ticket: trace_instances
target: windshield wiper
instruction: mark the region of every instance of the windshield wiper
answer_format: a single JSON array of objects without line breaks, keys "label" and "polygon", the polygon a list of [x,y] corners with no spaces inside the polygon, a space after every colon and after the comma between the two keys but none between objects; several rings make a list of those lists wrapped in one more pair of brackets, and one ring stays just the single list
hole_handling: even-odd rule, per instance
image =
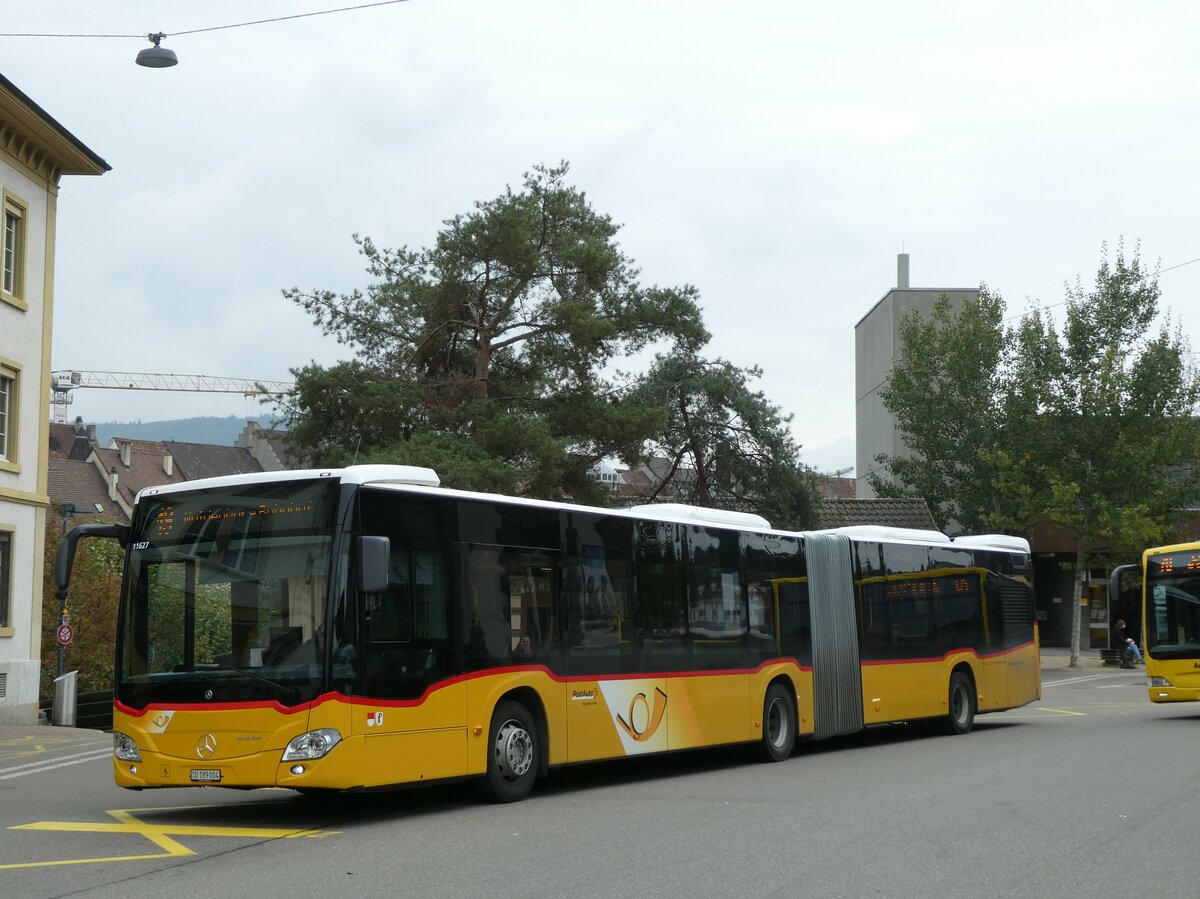
[{"label": "windshield wiper", "polygon": [[139,699],[145,698],[168,688],[184,689],[197,686],[196,681],[188,675],[200,673],[209,677],[216,672],[235,672],[248,678],[269,685],[277,696],[287,701],[294,701],[299,698],[299,693],[295,688],[271,679],[245,668],[225,666],[220,668],[208,669],[195,668],[182,671],[171,672],[169,677],[152,681],[126,682],[135,692]]},{"label": "windshield wiper", "polygon": [[283,698],[294,701],[298,698],[299,694],[295,688],[266,677],[246,668],[232,666],[222,670],[227,670],[236,672],[254,680],[267,684],[274,688]]}]

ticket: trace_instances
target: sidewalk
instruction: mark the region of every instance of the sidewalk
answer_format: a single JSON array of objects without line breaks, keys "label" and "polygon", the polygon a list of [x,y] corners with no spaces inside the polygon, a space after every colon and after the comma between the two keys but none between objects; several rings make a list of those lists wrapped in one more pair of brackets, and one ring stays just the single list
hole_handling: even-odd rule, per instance
[{"label": "sidewalk", "polygon": [[[1071,651],[1069,647],[1043,647],[1040,650],[1041,668],[1044,670],[1069,668]],[[1080,649],[1078,659],[1078,667],[1083,668],[1102,668],[1104,665],[1097,649]]]}]

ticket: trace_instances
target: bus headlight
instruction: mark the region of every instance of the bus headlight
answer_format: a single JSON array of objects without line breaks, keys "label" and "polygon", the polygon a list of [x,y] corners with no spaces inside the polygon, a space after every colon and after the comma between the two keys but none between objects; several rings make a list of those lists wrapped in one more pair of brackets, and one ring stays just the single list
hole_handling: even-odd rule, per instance
[{"label": "bus headlight", "polygon": [[113,732],[114,744],[114,754],[116,758],[123,761],[136,762],[141,762],[141,757],[140,752],[134,740],[126,734],[115,731]]},{"label": "bus headlight", "polygon": [[333,728],[323,728],[302,734],[292,739],[284,750],[281,761],[313,760],[321,758],[330,752],[342,739],[340,732]]},{"label": "bus headlight", "polygon": [[1155,676],[1149,678],[1149,686],[1162,688],[1167,687],[1171,687],[1173,686],[1166,678]]}]

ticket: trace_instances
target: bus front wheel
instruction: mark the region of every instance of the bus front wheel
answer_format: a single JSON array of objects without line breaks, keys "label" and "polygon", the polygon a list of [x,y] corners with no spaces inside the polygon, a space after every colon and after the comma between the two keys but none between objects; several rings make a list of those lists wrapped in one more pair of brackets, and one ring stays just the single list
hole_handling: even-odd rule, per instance
[{"label": "bus front wheel", "polygon": [[796,704],[794,696],[782,684],[776,683],[769,687],[764,702],[760,754],[765,761],[777,762],[787,759],[792,753],[796,738]]},{"label": "bus front wheel", "polygon": [[515,701],[506,701],[499,704],[493,714],[489,736],[487,772],[477,783],[484,797],[496,802],[506,803],[521,800],[529,793],[538,772],[540,762],[539,753],[538,732],[532,715],[525,705]]},{"label": "bus front wheel", "polygon": [[973,681],[970,676],[960,670],[952,674],[949,684],[948,701],[948,714],[944,721],[944,731],[949,734],[966,734],[972,729],[976,710],[976,699]]}]

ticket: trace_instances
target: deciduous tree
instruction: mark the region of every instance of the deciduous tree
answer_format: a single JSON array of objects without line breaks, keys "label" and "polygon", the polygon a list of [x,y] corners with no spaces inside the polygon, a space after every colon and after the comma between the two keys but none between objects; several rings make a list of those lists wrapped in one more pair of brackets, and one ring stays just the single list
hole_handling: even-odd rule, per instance
[{"label": "deciduous tree", "polygon": [[945,294],[937,299],[927,318],[915,313],[901,319],[899,334],[903,354],[880,393],[883,404],[895,417],[910,454],[895,456],[884,454],[877,459],[882,471],[867,475],[875,491],[880,496],[916,495],[925,498],[939,527],[979,532],[999,512],[1002,499],[993,488],[997,476],[995,452],[1004,449],[1006,405],[995,400],[1008,394],[1005,377],[1011,342],[1003,326],[1004,300],[983,286],[976,300],[966,300],[956,311]]},{"label": "deciduous tree", "polygon": [[[1113,261],[1104,250],[1093,287],[1069,289],[1061,334],[1047,310],[1035,310],[1011,328],[1005,326],[1003,299],[984,289],[978,302],[966,302],[956,315],[941,301],[928,319],[913,314],[901,324],[902,354],[882,395],[913,455],[908,458],[879,457],[886,476],[872,481],[883,492],[926,495],[943,526],[953,518],[972,529],[998,529],[1027,534],[1045,523],[1073,534],[1077,545],[1075,601],[1077,609],[1090,566],[1102,557],[1135,556],[1145,545],[1167,541],[1180,533],[1180,513],[1200,499],[1196,416],[1200,385],[1181,332],[1167,321],[1155,329],[1160,293],[1156,279],[1144,271],[1138,256],[1119,248]],[[1079,615],[1072,615],[1072,662],[1078,661]]]},{"label": "deciduous tree", "polygon": [[[64,651],[65,671],[78,670],[76,685],[79,693],[112,689],[117,610],[124,553],[116,540],[86,539],[80,542],[72,572],[68,610],[74,638]],[[60,604],[55,594],[54,560],[62,530],[56,516],[47,516],[43,576],[41,663],[41,696],[45,701],[53,696],[52,682],[57,672],[57,633]]]}]

